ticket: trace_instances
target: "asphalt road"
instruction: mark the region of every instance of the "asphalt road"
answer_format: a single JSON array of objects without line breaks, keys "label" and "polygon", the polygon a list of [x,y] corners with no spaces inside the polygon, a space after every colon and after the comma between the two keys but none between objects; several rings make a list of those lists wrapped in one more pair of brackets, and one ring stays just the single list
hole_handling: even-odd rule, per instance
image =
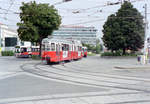
[{"label": "asphalt road", "polygon": [[80,60],[64,63],[47,65],[43,62],[36,60],[32,60],[28,58],[3,57],[0,57],[0,104],[149,104],[150,102],[150,74],[149,76],[150,70],[150,64],[145,65],[141,65],[137,62],[136,58],[126,57],[105,58],[101,58],[98,56],[90,56]]}]

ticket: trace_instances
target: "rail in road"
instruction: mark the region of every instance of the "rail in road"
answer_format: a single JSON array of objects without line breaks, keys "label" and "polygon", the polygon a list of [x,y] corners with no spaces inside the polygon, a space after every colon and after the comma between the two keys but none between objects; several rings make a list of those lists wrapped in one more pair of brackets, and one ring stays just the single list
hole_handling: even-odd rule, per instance
[{"label": "rail in road", "polygon": [[[141,86],[137,85],[136,83],[143,82],[150,82],[150,80],[142,78],[131,77],[123,76],[123,77],[115,75],[105,74],[100,74],[96,75],[90,72],[85,72],[87,73],[82,72],[80,68],[80,70],[77,70],[77,68],[73,70],[69,68],[64,67],[58,68],[57,65],[43,65],[40,63],[32,65],[32,62],[30,65],[30,63],[28,64],[25,64],[22,66],[21,67],[23,71],[38,75],[44,77],[46,77],[52,79],[56,79],[58,80],[70,82],[80,84],[97,87],[104,87],[111,88],[124,89],[128,90],[141,91],[149,94],[150,90],[146,89],[150,86]],[[28,70],[28,65],[31,67]],[[114,79],[113,80],[113,81],[110,80]],[[140,87],[138,88],[137,88],[138,86]],[[135,87],[136,85],[136,88]]]},{"label": "rail in road", "polygon": [[[10,104],[13,103],[18,104],[19,102],[38,101],[49,100],[60,99],[77,98],[84,99],[85,97],[89,97],[89,99],[95,97],[105,97],[112,96],[117,97],[124,96],[122,97],[126,100],[119,101],[119,99],[115,100],[115,103],[106,103],[109,104],[116,104],[135,103],[145,103],[150,102],[150,99],[149,101],[148,97],[142,98],[139,96],[149,94],[150,90],[148,85],[139,85],[138,83],[142,82],[145,83],[149,83],[150,81],[149,79],[145,78],[140,78],[132,76],[124,76],[111,74],[105,73],[100,72],[92,70],[85,70],[85,68],[89,68],[89,66],[86,66],[86,64],[79,65],[77,61],[77,63],[75,62],[68,63],[63,66],[64,65],[46,65],[40,62],[38,63],[26,63],[20,66],[23,72],[27,73],[40,77],[52,80],[56,80],[61,82],[74,84],[77,85],[89,86],[97,88],[102,88],[110,90],[108,93],[107,91],[105,92],[98,93],[93,92],[95,93],[80,94],[74,94],[63,96],[57,96],[53,97],[49,96],[44,97],[28,98],[17,100],[11,100],[6,103],[6,104]],[[127,99],[129,95],[132,96],[132,101],[131,98]],[[137,96],[138,97],[137,101],[136,99],[137,98],[133,96]],[[1,104],[1,100],[0,103]]]},{"label": "rail in road", "polygon": [[[150,81],[149,79],[145,78],[140,78],[133,76],[125,76],[110,74],[108,74],[100,72],[85,70],[86,66],[84,65],[78,65],[74,63],[65,64],[65,66],[61,65],[46,65],[42,63],[35,63],[37,64],[30,63],[26,63],[21,66],[21,69],[25,72],[42,77],[50,79],[52,79],[64,82],[66,83],[67,82],[75,84],[80,84],[78,85],[97,87],[104,88],[114,90],[123,90],[126,92],[116,92],[104,94],[103,93],[101,94],[84,95],[70,96],[65,97],[61,96],[53,98],[49,98],[46,100],[54,99],[77,98],[99,96],[126,96],[128,98],[127,96],[129,95],[134,95],[131,97],[133,97],[132,100],[126,99],[128,100],[117,101],[114,103],[106,103],[109,104],[115,104],[138,103],[146,103],[150,102],[150,101],[146,96],[144,99],[140,97],[142,95],[149,94],[150,90],[148,85],[139,85],[140,82],[149,83]],[[28,101],[32,101],[45,100],[43,99],[35,99],[31,100],[25,100]],[[138,98],[137,100],[134,96],[138,96]]]}]

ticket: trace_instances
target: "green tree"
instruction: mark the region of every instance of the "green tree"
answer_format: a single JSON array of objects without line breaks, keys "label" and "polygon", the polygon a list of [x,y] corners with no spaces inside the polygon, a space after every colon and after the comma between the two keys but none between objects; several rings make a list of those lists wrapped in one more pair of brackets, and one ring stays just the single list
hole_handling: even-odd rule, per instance
[{"label": "green tree", "polygon": [[55,6],[50,6],[47,4],[38,4],[34,1],[32,2],[26,3],[22,3],[22,6],[20,8],[21,11],[20,16],[21,22],[17,23],[17,24],[19,28],[17,29],[19,37],[22,41],[29,41],[38,43],[40,46],[40,56],[41,54],[41,45],[42,39],[46,38],[47,36],[52,34],[53,30],[59,29],[58,28],[61,23],[61,18],[57,10],[53,7]]},{"label": "green tree", "polygon": [[102,46],[99,42],[95,45],[97,46],[86,44],[81,44],[86,47],[87,47],[87,50],[94,53],[99,54],[100,52],[101,50],[102,52]]},{"label": "green tree", "polygon": [[116,14],[113,14],[109,16],[103,27],[103,34],[104,34],[103,38],[104,44],[108,49],[108,50],[115,51],[122,50],[122,51],[124,55],[127,49],[128,49],[134,52],[141,48],[142,48],[143,44],[144,36],[144,29],[143,16],[139,13],[137,9],[133,7],[133,6],[130,2],[126,1],[125,1],[123,5],[121,7]]},{"label": "green tree", "polygon": [[98,38],[96,41],[96,45],[95,50],[96,54],[100,54],[101,48],[100,40]]}]

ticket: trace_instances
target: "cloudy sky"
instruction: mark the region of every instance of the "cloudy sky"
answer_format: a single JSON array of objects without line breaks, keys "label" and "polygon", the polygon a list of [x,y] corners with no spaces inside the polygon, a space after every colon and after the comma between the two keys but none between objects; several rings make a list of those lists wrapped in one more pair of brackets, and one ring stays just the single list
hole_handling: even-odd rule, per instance
[{"label": "cloudy sky", "polygon": [[[59,12],[59,13],[62,17],[62,25],[66,25],[73,26],[71,25],[80,26],[93,26],[98,29],[98,33],[101,37],[102,35],[102,31],[101,33],[102,27],[103,25],[109,15],[116,12],[120,7],[121,4],[120,3],[115,5],[108,5],[106,4],[112,3],[116,3],[122,1],[120,0],[73,0],[69,2],[63,3],[62,4],[62,0],[35,0],[36,2],[41,3],[48,3],[51,5],[55,5],[55,8],[57,8]],[[32,0],[0,0],[0,23],[1,23],[5,24],[14,29],[16,29],[16,23],[20,21],[19,16],[17,13],[19,13],[19,7],[21,6],[21,2],[28,2]],[[140,11],[143,16],[144,14],[144,10],[143,6],[146,4],[147,4],[148,10],[148,21],[150,21],[150,0],[130,0],[134,6],[136,8]]]}]

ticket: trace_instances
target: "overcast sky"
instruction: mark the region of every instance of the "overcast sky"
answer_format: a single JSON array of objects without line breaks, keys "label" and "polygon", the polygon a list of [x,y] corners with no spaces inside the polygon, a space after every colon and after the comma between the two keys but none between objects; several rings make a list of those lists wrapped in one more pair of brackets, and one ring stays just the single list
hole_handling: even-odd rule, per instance
[{"label": "overcast sky", "polygon": [[[54,4],[58,4],[54,6],[58,9],[59,13],[62,17],[62,25],[68,25],[73,26],[71,25],[80,26],[93,26],[98,29],[98,33],[101,37],[102,35],[102,31],[101,33],[102,27],[103,25],[109,15],[116,12],[120,7],[121,4],[108,6],[107,3],[115,3],[119,1],[120,0],[72,0],[71,2],[61,3],[59,4],[62,0],[34,0],[37,1],[39,3],[49,3],[50,5]],[[14,29],[16,29],[16,23],[20,21],[19,16],[20,15],[13,13],[15,12],[19,13],[19,7],[21,6],[21,2],[28,2],[32,0],[0,0],[0,23],[1,23],[5,24]],[[148,21],[150,21],[150,0],[130,0],[134,6],[136,8],[140,11],[143,16],[144,14],[144,10],[143,6],[147,3],[148,9]],[[135,1],[137,2],[132,2]]]}]

